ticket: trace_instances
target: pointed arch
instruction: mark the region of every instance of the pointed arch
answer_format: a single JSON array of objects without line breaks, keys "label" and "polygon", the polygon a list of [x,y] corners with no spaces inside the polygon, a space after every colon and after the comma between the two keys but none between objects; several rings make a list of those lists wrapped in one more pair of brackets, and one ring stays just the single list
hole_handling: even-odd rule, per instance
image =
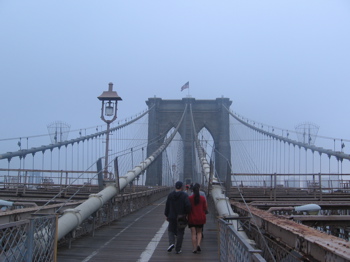
[{"label": "pointed arch", "polygon": [[[209,131],[213,138],[215,145],[216,172],[222,182],[226,182],[226,178],[230,178],[230,166],[231,152],[229,140],[229,115],[227,110],[233,102],[226,98],[218,98],[214,100],[197,100],[193,98],[184,98],[181,100],[163,100],[160,98],[150,98],[146,102],[149,108],[149,118],[147,155],[149,155],[157,149],[162,143],[165,135],[171,128],[176,126],[184,111],[187,104],[191,104],[195,129],[192,128],[192,117],[189,108],[184,120],[179,129],[179,133],[184,141],[184,147],[183,160],[184,162],[182,176],[178,178],[182,180],[186,177],[194,177],[193,168],[195,159],[193,158],[195,149],[194,142],[194,137],[198,135],[199,131],[204,127]],[[146,185],[162,185],[162,158],[159,157],[148,169],[146,181]]]}]

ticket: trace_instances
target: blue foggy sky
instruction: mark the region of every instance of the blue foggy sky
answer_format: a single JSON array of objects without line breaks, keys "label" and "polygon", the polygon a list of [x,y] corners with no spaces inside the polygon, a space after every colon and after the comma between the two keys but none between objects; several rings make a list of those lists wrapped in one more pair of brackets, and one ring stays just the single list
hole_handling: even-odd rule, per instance
[{"label": "blue foggy sky", "polygon": [[320,126],[319,134],[324,136],[350,139],[350,120],[347,114],[350,91],[350,0],[274,1],[270,0],[220,1],[80,1],[39,1],[0,0],[0,103],[1,125],[0,138],[20,137],[47,133],[47,124],[56,121],[63,121],[71,125],[72,130],[101,124],[99,95],[108,88],[108,82],[114,82],[114,88],[123,99],[119,104],[118,117],[123,118],[134,115],[147,108],[145,102],[148,98],[156,96],[165,99],[181,99],[187,96],[187,91],[180,92],[181,85],[190,81],[190,95],[197,99],[213,99],[223,96],[234,101],[230,109],[248,118],[265,124],[293,130],[295,125],[308,121]]}]

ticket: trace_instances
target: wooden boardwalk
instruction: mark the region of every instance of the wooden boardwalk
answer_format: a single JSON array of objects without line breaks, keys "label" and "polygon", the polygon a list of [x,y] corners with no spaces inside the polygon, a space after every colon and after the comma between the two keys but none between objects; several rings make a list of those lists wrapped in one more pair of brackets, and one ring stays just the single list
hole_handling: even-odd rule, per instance
[{"label": "wooden boardwalk", "polygon": [[103,227],[95,231],[95,236],[86,236],[72,242],[71,250],[66,246],[60,247],[58,250],[57,262],[73,262],[82,261],[87,262],[114,261],[133,262],[138,261],[142,262],[187,261],[219,261],[218,248],[218,232],[213,211],[207,215],[207,223],[204,227],[204,238],[201,246],[202,252],[198,254],[192,254],[191,236],[189,228],[186,228],[181,254],[175,254],[175,251],[167,252],[168,243],[167,224],[164,214],[165,202],[165,197],[155,203],[131,214],[113,223],[109,226]]}]

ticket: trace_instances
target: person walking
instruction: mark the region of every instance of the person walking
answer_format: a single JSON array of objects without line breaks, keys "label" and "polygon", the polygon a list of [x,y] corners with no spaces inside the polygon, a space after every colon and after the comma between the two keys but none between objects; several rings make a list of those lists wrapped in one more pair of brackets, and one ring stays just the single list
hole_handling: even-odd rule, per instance
[{"label": "person walking", "polygon": [[202,234],[203,226],[206,222],[206,215],[208,208],[206,199],[204,196],[200,195],[200,188],[199,184],[195,184],[193,187],[193,193],[189,198],[191,205],[191,211],[188,217],[188,224],[191,231],[191,237],[193,249],[193,253],[197,253],[201,251],[201,246],[200,248],[202,238]]},{"label": "person walking", "polygon": [[175,183],[175,190],[168,195],[166,202],[165,210],[164,212],[166,219],[169,223],[168,228],[168,234],[169,246],[167,251],[170,252],[175,248],[176,254],[182,253],[182,244],[184,235],[185,227],[178,227],[178,217],[182,215],[183,216],[187,216],[191,209],[191,205],[187,194],[183,190],[183,182],[179,181]]},{"label": "person walking", "polygon": [[[200,189],[200,185],[201,184],[197,183],[194,185],[198,186],[200,195],[205,197],[206,201],[207,200],[206,195],[206,193]],[[204,226],[203,224],[202,233],[202,241],[204,238],[204,232],[203,234],[204,230]],[[206,214],[208,214],[208,211],[206,211]],[[193,184],[192,187],[193,189]]]}]

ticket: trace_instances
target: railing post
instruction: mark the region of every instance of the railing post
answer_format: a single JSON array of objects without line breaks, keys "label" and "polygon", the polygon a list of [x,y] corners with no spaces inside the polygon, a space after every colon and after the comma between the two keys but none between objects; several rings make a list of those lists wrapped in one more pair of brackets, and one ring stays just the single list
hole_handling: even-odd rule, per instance
[{"label": "railing post", "polygon": [[19,191],[20,177],[21,179],[20,173],[21,175],[21,171],[18,171],[17,180],[18,181],[14,183],[16,186],[16,195],[18,195]]},{"label": "railing post", "polygon": [[273,176],[271,173],[270,182],[270,201],[272,199],[273,191]]},{"label": "railing post", "polygon": [[334,193],[333,180],[331,179],[329,179],[329,186],[331,193]]},{"label": "railing post", "polygon": [[68,182],[68,178],[69,176],[67,171],[66,171],[65,186],[64,195],[65,197],[68,192],[67,187],[69,183]]},{"label": "railing post", "polygon": [[119,175],[118,157],[117,156],[114,160],[114,167],[115,179],[117,191],[117,194],[120,194],[121,189],[120,191]]},{"label": "railing post", "polygon": [[276,201],[276,197],[277,185],[277,175],[275,172],[274,177],[274,201]]},{"label": "railing post", "polygon": [[25,261],[27,262],[31,262],[33,257],[34,243],[34,220],[33,218],[29,218],[29,221],[27,231],[27,241],[26,246],[27,246],[26,250]]},{"label": "railing post", "polygon": [[102,162],[102,158],[99,158],[96,164],[97,170],[98,180],[98,184],[100,192],[102,189],[103,191],[104,185],[103,173]]},{"label": "railing post", "polygon": [[322,182],[321,177],[321,173],[319,173],[319,184],[320,198],[321,202],[322,200],[322,185],[321,180]]},{"label": "railing post", "polygon": [[28,171],[25,171],[24,181],[23,186],[23,194],[25,194],[27,185],[27,179]]},{"label": "railing post", "polygon": [[58,214],[56,214],[55,217],[55,229],[54,244],[54,255],[53,260],[54,258],[54,262],[57,262],[57,257],[58,241]]},{"label": "railing post", "polygon": [[317,196],[316,188],[315,175],[313,175],[313,183],[312,183],[314,194],[314,198],[316,199],[317,198],[316,194]]},{"label": "railing post", "polygon": [[63,170],[61,170],[61,171],[60,175],[61,173],[60,178],[60,192],[62,192],[63,182],[62,184],[63,178]]}]

